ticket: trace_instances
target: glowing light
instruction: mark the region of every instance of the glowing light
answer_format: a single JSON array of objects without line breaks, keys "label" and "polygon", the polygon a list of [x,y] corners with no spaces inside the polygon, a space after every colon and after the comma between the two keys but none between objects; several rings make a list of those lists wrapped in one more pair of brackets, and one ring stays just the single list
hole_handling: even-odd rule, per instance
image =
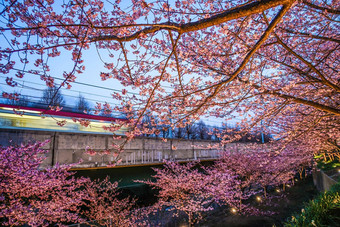
[{"label": "glowing light", "polygon": [[26,113],[36,113],[40,114],[42,112],[40,111],[29,110],[25,110],[18,108],[20,109],[13,108],[4,107],[0,108],[1,109],[12,111],[13,111],[13,109],[17,111],[22,111]]},{"label": "glowing light", "polygon": [[238,211],[234,208],[232,208],[231,211],[232,213],[236,213]]},{"label": "glowing light", "polygon": [[260,196],[257,196],[256,199],[257,201],[261,202],[262,200]]},{"label": "glowing light", "polygon": [[275,191],[279,193],[280,191],[280,189],[275,189],[277,190]]}]

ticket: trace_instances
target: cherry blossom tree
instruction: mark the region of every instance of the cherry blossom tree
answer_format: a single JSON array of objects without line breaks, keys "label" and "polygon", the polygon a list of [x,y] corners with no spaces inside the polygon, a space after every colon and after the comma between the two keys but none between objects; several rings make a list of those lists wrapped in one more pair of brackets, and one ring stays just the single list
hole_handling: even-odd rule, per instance
[{"label": "cherry blossom tree", "polygon": [[[56,58],[70,59],[73,63],[72,68],[64,70],[63,76],[64,80],[60,87],[71,88],[78,75],[85,71],[84,54],[88,49],[96,49],[104,67],[100,74],[101,80],[116,80],[125,88],[111,95],[121,104],[116,106],[97,103],[96,112],[124,112],[129,121],[122,121],[120,125],[131,129],[126,134],[126,141],[115,146],[119,150],[135,136],[155,133],[151,124],[143,128],[143,120],[148,114],[149,122],[174,128],[184,128],[196,122],[203,116],[213,116],[227,122],[235,117],[243,119],[238,122],[236,134],[227,129],[218,133],[222,145],[240,139],[250,131],[274,135],[277,142],[269,153],[256,148],[249,148],[247,153],[228,154],[235,165],[230,166],[227,155],[217,165],[224,177],[239,183],[242,194],[234,195],[241,200],[257,180],[264,187],[285,183],[295,167],[285,164],[295,156],[295,166],[303,166],[312,154],[320,151],[339,149],[340,121],[340,76],[339,1],[335,0],[250,0],[157,1],[132,0],[129,4],[124,1],[107,2],[98,0],[72,1],[67,2],[48,0],[7,0],[2,2],[0,33],[4,44],[0,48],[0,72],[7,75],[6,83],[13,88],[17,85],[16,81],[28,74],[38,75],[50,87],[54,86],[51,59]],[[176,208],[184,210],[191,218],[194,212],[205,210],[209,200],[198,189],[205,191],[209,182],[200,172],[188,171],[193,166],[180,167],[175,164],[167,164],[168,171],[157,172],[158,183],[153,186],[161,188],[161,197],[177,199]],[[177,184],[170,185],[171,168],[178,171]],[[16,100],[20,94],[3,92],[2,97]],[[191,191],[186,187],[188,182],[196,186]],[[120,127],[115,125],[108,129],[113,131]],[[129,92],[133,88],[139,95]],[[224,201],[232,201],[228,195]],[[266,177],[260,180],[261,173]],[[285,175],[279,174],[284,170]]]},{"label": "cherry blossom tree", "polygon": [[1,178],[0,187],[1,198],[0,217],[4,225],[19,225],[28,224],[32,226],[47,226],[53,223],[82,222],[84,219],[78,214],[80,206],[84,204],[83,199],[85,193],[81,189],[88,180],[83,178],[75,179],[68,170],[69,168],[56,165],[55,167],[50,169],[40,170],[39,166],[44,158],[42,155],[46,152],[41,148],[45,143],[38,143],[30,145],[12,146],[5,148],[0,148],[0,154],[1,158],[0,167],[0,174]]},{"label": "cherry blossom tree", "polygon": [[[61,57],[68,58],[74,62],[73,67],[63,73],[64,81],[61,85],[70,88],[78,75],[85,71],[83,52],[89,49],[97,49],[106,69],[100,75],[102,80],[115,79],[128,88],[118,92],[113,92],[113,97],[121,101],[122,106],[112,106],[113,110],[125,112],[131,120],[127,123],[132,132],[126,135],[128,139],[144,133],[143,127],[139,127],[146,114],[157,117],[159,124],[181,127],[191,124],[203,115],[225,118],[243,115],[244,119],[240,124],[245,131],[251,128],[268,128],[282,139],[293,140],[299,138],[308,140],[319,147],[332,146],[338,148],[339,122],[339,22],[339,1],[304,0],[298,1],[289,0],[215,1],[210,0],[200,1],[140,1],[122,2],[118,0],[109,3],[98,0],[74,1],[66,2],[37,0],[27,1],[7,0],[2,3],[0,32],[3,36],[4,43],[0,50],[1,73],[8,75],[6,81],[9,86],[16,87],[16,77],[22,78],[28,73],[38,75],[52,88],[55,80],[50,76],[51,67],[49,59]],[[140,97],[128,92],[130,88],[138,90]],[[9,98],[18,96],[7,92],[2,95]]]},{"label": "cherry blossom tree", "polygon": [[85,202],[85,207],[82,212],[92,223],[94,221],[102,226],[133,226],[137,218],[133,214],[133,206],[135,206],[135,202],[129,198],[125,198],[123,199],[119,198],[118,186],[118,182],[111,183],[107,177],[105,180],[101,181],[98,180],[89,182],[85,185],[85,189],[87,197],[84,198]]},{"label": "cherry blossom tree", "polygon": [[306,157],[310,158],[309,152],[304,152],[304,158],[302,152],[294,153],[287,149],[275,152],[275,150],[281,148],[281,146],[273,147],[274,146],[266,147],[260,144],[249,144],[244,150],[223,152],[222,157],[211,166],[198,168],[194,168],[197,163],[193,162],[185,164],[181,164],[174,162],[166,162],[164,168],[155,169],[156,172],[155,179],[144,182],[159,190],[159,200],[156,206],[157,209],[163,209],[174,210],[177,216],[179,211],[184,211],[188,216],[190,225],[202,218],[201,213],[211,210],[214,204],[227,205],[231,213],[236,213],[246,215],[269,215],[274,213],[269,210],[263,210],[258,208],[254,199],[255,195],[257,202],[262,201],[269,205],[274,205],[271,200],[274,196],[273,192],[268,192],[266,188],[278,188],[290,182],[301,169],[310,167],[311,159],[306,163]]},{"label": "cherry blossom tree", "polygon": [[71,166],[61,166],[57,165],[52,168],[44,169],[39,168],[44,158],[46,151],[41,148],[48,142],[44,142],[18,146],[0,147],[0,220],[3,225],[17,226],[27,224],[31,226],[48,226],[52,224],[80,223],[91,222],[95,221],[103,225],[112,226],[136,226],[135,223],[142,223],[139,217],[143,218],[146,212],[134,211],[135,202],[128,198],[120,198],[117,190],[118,182],[111,183],[108,179],[101,181],[92,181],[88,178],[75,178],[70,170]]},{"label": "cherry blossom tree", "polygon": [[107,179],[103,181],[92,181],[87,178],[74,178],[69,170],[70,166],[61,166],[57,165],[53,168],[45,170],[38,168],[44,159],[44,151],[41,147],[46,143],[37,143],[30,145],[12,146],[0,149],[0,174],[1,178],[0,187],[0,219],[6,225],[20,225],[24,224],[45,226],[56,223],[67,223],[95,221],[100,224],[109,226],[113,225],[128,226],[147,225],[148,217],[153,212],[166,208],[174,211],[178,215],[181,211],[188,215],[189,224],[197,223],[202,217],[202,213],[213,209],[213,203],[228,205],[235,212],[246,214],[263,214],[263,212],[255,208],[249,199],[254,195],[265,191],[265,187],[270,185],[275,186],[285,183],[292,178],[301,165],[306,164],[295,154],[288,155],[289,150],[271,156],[268,154],[276,154],[271,150],[253,152],[257,146],[263,149],[263,145],[253,145],[246,148],[250,151],[225,152],[224,156],[212,166],[200,169],[196,167],[197,163],[180,164],[173,162],[166,162],[164,168],[156,169],[155,181],[147,181],[146,183],[159,190],[159,201],[155,206],[147,209],[135,207],[134,200],[120,198],[117,189],[117,183],[112,183]]},{"label": "cherry blossom tree", "polygon": [[217,164],[211,168],[207,168],[207,174],[206,178],[210,180],[210,186],[209,188],[212,198],[214,198],[216,203],[229,206],[232,213],[247,214],[255,214],[249,210],[249,204],[246,204],[242,201],[249,199],[252,195],[257,194],[255,190],[251,191],[249,185],[246,189],[245,185],[249,184],[249,180],[242,180],[240,176],[230,169],[225,166],[223,166],[219,163],[215,163]]},{"label": "cherry blossom tree", "polygon": [[150,181],[143,182],[160,191],[158,193],[159,200],[155,207],[161,209],[168,208],[169,211],[174,211],[176,216],[183,212],[188,216],[188,222],[190,226],[198,222],[202,219],[201,213],[206,211],[213,210],[212,206],[214,199],[210,191],[210,187],[211,183],[204,173],[194,168],[198,164],[195,162],[190,162],[186,164],[181,164],[174,162],[166,161],[164,168],[156,168],[153,170],[157,173],[154,175],[155,181]]},{"label": "cherry blossom tree", "polygon": [[265,147],[259,144],[251,144],[245,148],[250,150],[229,151],[225,151],[222,156],[215,164],[212,168],[208,169],[209,176],[214,178],[211,189],[214,193],[216,200],[233,207],[234,211],[247,214],[264,214],[263,212],[255,208],[249,199],[254,195],[263,194],[265,199],[269,199],[267,189],[269,186],[274,187],[284,186],[293,179],[297,173],[301,174],[301,170],[304,170],[310,167],[312,159],[309,152],[298,152],[286,149],[283,151],[278,150],[282,146],[273,146]]},{"label": "cherry blossom tree", "polygon": [[285,164],[286,168],[285,166],[286,171],[290,169],[290,170],[298,173],[301,180],[303,177],[303,173],[304,173],[305,177],[310,170],[312,166],[317,164],[313,162],[313,156],[311,155],[309,150],[311,145],[309,144],[304,141],[295,141],[291,143],[290,143],[280,155],[282,160]]},{"label": "cherry blossom tree", "polygon": [[[261,192],[263,192],[257,187],[258,181],[262,176],[262,172],[260,171],[259,152],[254,151],[254,146],[252,146],[252,150],[247,151],[227,151],[223,152],[222,157],[216,162],[214,166],[209,172],[211,177],[217,178],[213,185],[213,190],[218,201],[231,207],[233,213],[250,214],[255,214],[257,210],[252,207],[249,202],[245,202],[252,196]],[[231,186],[233,190],[229,190]]]}]

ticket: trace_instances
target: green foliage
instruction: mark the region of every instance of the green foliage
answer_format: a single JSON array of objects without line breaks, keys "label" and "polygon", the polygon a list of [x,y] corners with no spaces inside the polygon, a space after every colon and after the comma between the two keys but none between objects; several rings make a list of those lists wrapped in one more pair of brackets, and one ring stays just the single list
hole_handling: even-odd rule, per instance
[{"label": "green foliage", "polygon": [[334,159],[336,160],[321,161],[323,160],[318,161],[317,164],[318,168],[319,168],[326,171],[328,170],[332,170],[333,169],[338,168],[340,167],[340,163],[338,159]]},{"label": "green foliage", "polygon": [[285,224],[286,227],[305,227],[316,226],[320,227],[325,226],[339,226],[340,220],[340,181],[338,183],[332,186],[330,190],[326,192],[319,195],[316,199],[312,200],[307,203],[305,207],[300,214],[294,216],[287,222]]}]

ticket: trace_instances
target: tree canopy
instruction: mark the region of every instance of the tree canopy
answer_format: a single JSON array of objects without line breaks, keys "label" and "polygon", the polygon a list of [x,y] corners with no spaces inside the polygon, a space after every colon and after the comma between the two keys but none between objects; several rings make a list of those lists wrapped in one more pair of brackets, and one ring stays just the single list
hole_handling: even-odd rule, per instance
[{"label": "tree canopy", "polygon": [[[0,72],[8,75],[6,82],[11,86],[15,86],[15,77],[22,78],[26,72],[39,75],[52,88],[54,81],[49,73],[50,69],[49,58],[56,58],[65,52],[69,52],[74,65],[72,70],[63,72],[64,82],[60,85],[70,88],[78,75],[86,70],[83,61],[83,52],[88,49],[96,48],[105,68],[105,72],[99,73],[102,80],[115,79],[128,88],[113,93],[114,98],[121,101],[122,105],[113,107],[115,111],[124,111],[130,119],[128,123],[132,131],[127,134],[128,138],[148,132],[148,128],[140,127],[144,115],[157,116],[159,124],[184,127],[203,116],[212,116],[227,119],[243,116],[241,124],[243,129],[269,130],[283,141],[302,140],[310,145],[310,150],[330,149],[339,148],[340,122],[340,76],[339,72],[340,22],[340,2],[336,0],[249,0],[213,0],[140,1],[132,0],[129,4],[125,1],[101,1],[97,0],[73,1],[33,0],[29,1],[10,0],[2,2],[0,31],[7,43],[0,47]],[[130,88],[139,91],[139,97],[129,93]],[[228,133],[220,134],[224,141],[229,141]],[[4,97],[13,98],[13,94],[3,93]]]}]

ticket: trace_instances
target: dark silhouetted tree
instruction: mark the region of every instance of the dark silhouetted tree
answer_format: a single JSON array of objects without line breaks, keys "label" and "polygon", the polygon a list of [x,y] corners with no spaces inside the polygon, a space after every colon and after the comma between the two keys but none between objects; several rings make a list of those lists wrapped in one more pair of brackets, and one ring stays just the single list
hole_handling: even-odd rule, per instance
[{"label": "dark silhouetted tree", "polygon": [[81,95],[79,95],[77,104],[76,105],[76,111],[78,112],[85,113],[83,112],[88,112],[90,109],[90,105],[88,101]]},{"label": "dark silhouetted tree", "polygon": [[65,102],[64,98],[61,92],[57,87],[53,86],[54,87],[48,87],[48,88],[44,90],[43,95],[41,99],[42,104],[44,104],[50,106],[64,106]]}]

